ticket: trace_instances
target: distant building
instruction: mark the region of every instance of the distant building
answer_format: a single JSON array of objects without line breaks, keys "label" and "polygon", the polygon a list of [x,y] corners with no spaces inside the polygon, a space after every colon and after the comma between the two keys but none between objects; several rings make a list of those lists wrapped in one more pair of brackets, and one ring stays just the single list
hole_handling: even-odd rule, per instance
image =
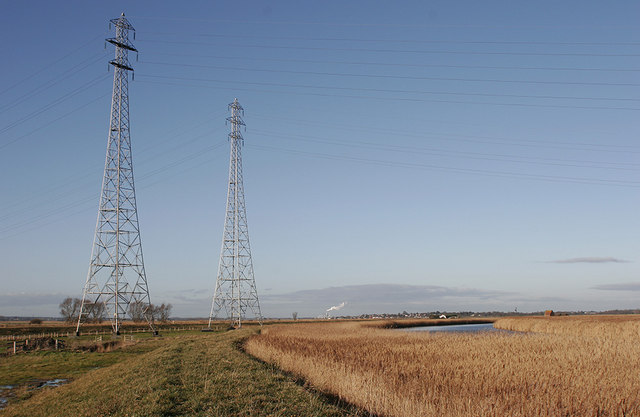
[{"label": "distant building", "polygon": [[555,314],[553,310],[546,310],[544,314],[546,318],[547,317],[555,316]]}]

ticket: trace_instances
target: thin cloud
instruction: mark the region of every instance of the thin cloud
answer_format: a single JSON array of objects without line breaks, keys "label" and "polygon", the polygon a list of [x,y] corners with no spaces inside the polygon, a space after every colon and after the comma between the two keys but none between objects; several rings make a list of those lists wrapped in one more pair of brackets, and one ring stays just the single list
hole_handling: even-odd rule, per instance
[{"label": "thin cloud", "polygon": [[404,310],[421,311],[429,311],[456,306],[475,304],[492,304],[505,297],[514,295],[512,293],[471,288],[460,288],[426,285],[378,284],[367,284],[298,291],[284,294],[270,294],[261,296],[261,304],[269,314],[281,314],[289,309],[299,312],[304,315],[313,316],[325,313],[327,305],[335,305],[340,302],[344,302],[344,314],[360,314],[366,312],[396,312]]},{"label": "thin cloud", "polygon": [[157,291],[152,294],[154,300],[162,300],[162,302],[167,302],[178,303],[182,302],[186,303],[195,302],[200,302],[207,299],[210,302],[213,295],[213,289],[184,289],[186,290]]},{"label": "thin cloud", "polygon": [[9,293],[0,295],[0,304],[3,308],[3,309],[11,307],[40,307],[44,305],[47,306],[56,306],[69,296],[61,293],[30,293],[23,292],[19,293]]},{"label": "thin cloud", "polygon": [[317,302],[330,301],[326,304],[332,305],[336,301],[340,301],[346,299],[352,302],[369,302],[395,305],[400,302],[407,303],[419,303],[445,297],[494,297],[498,292],[475,289],[466,289],[427,285],[374,284],[366,284],[337,287],[331,287],[320,289],[304,290],[286,294],[270,295],[263,297],[268,302],[296,303],[304,304],[310,302]]},{"label": "thin cloud", "polygon": [[612,257],[580,257],[576,258],[573,258],[557,260],[549,261],[547,262],[550,263],[566,264],[575,263],[625,263],[629,262],[629,261]]},{"label": "thin cloud", "polygon": [[29,316],[56,317],[59,313],[59,305],[66,297],[74,295],[55,293],[28,293],[22,292],[20,293],[14,293],[0,294],[0,315],[7,316]]},{"label": "thin cloud", "polygon": [[604,284],[595,286],[590,288],[597,290],[616,291],[640,291],[640,282],[636,282],[634,283],[626,283]]}]

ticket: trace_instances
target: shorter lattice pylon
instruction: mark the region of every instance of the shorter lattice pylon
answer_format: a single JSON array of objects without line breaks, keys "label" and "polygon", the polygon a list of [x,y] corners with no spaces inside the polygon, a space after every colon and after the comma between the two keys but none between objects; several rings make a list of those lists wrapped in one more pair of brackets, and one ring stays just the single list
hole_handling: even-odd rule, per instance
[{"label": "shorter lattice pylon", "polygon": [[213,321],[222,310],[233,327],[240,328],[249,311],[258,322],[262,325],[262,319],[255,281],[249,241],[243,183],[242,156],[241,152],[244,140],[241,133],[241,127],[245,125],[242,119],[243,109],[236,98],[229,106],[232,115],[227,119],[231,125],[229,140],[231,146],[226,214],[218,273],[209,319],[209,330]]}]

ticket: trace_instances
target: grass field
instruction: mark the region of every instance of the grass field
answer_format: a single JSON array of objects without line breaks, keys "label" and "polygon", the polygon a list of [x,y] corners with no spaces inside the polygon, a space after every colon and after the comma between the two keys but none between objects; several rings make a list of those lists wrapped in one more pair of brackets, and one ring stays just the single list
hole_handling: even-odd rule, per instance
[{"label": "grass field", "polygon": [[638,341],[639,317],[612,318],[586,317],[525,318],[497,320],[495,326],[535,332],[508,334],[497,333],[471,334],[449,334],[411,333],[368,326],[358,323],[339,323],[272,326],[247,341],[246,348],[249,353],[303,378],[317,389],[332,393],[375,414],[394,416],[625,416],[640,415],[640,348]]},{"label": "grass field", "polygon": [[[107,353],[69,352],[50,352],[28,353],[0,358],[0,385],[17,385],[16,393],[5,410],[0,412],[4,416],[276,416],[333,416],[358,415],[356,408],[335,404],[322,395],[310,392],[274,367],[255,360],[238,349],[238,343],[258,331],[250,327],[234,332],[164,334],[164,337],[144,339]],[[28,383],[34,379],[69,379],[71,383],[55,388],[34,388]]]}]

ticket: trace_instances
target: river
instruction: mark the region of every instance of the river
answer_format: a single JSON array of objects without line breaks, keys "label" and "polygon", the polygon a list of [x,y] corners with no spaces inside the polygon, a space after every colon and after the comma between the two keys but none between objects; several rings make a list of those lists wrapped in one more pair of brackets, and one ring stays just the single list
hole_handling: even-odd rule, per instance
[{"label": "river", "polygon": [[492,323],[481,323],[479,324],[470,324],[448,325],[426,326],[404,328],[399,330],[413,332],[505,332],[512,333],[508,330],[498,329],[494,328]]}]

